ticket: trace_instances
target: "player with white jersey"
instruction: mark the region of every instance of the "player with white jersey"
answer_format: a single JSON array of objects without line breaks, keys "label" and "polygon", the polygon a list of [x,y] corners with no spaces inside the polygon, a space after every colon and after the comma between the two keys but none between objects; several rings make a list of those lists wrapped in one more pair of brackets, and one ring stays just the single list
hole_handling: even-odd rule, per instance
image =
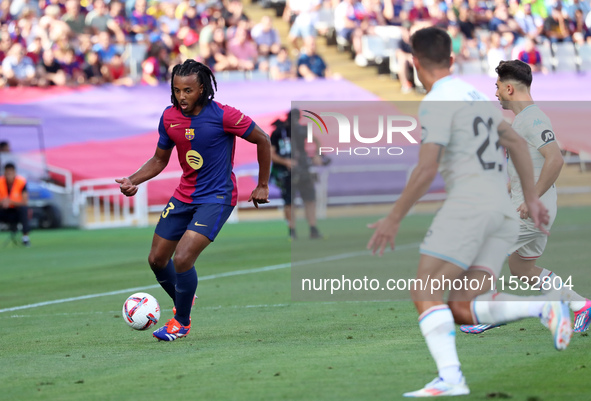
[{"label": "player with white jersey", "polygon": [[518,233],[518,222],[505,187],[502,146],[508,149],[514,157],[513,162],[521,180],[525,202],[536,227],[549,223],[548,212],[535,193],[532,164],[525,141],[502,118],[500,112],[486,100],[485,96],[460,79],[450,77],[451,59],[451,39],[445,31],[432,27],[419,30],[412,36],[413,61],[419,78],[428,92],[420,107],[419,116],[422,127],[422,140],[418,163],[400,197],[386,217],[368,227],[376,229],[367,246],[382,255],[388,243],[392,249],[401,221],[415,203],[426,193],[439,170],[444,178],[448,197],[432,224],[421,247],[417,281],[428,284],[411,287],[411,295],[419,314],[419,326],[438,369],[438,377],[421,389],[403,395],[407,397],[432,397],[470,394],[460,367],[455,341],[455,324],[498,324],[529,317],[537,317],[551,330],[556,349],[565,349],[572,335],[568,306],[560,301],[552,301],[549,294],[525,297],[493,292],[486,285],[475,290],[471,287],[451,288],[446,304],[442,286],[435,288],[434,281],[443,280],[495,282],[510,247],[515,243]]},{"label": "player with white jersey", "polygon": [[[504,109],[512,111],[515,115],[512,126],[526,141],[533,164],[536,193],[549,212],[550,220],[545,229],[549,231],[557,213],[557,193],[555,184],[563,165],[563,160],[550,119],[534,102],[530,92],[532,73],[529,65],[519,60],[502,61],[496,69],[498,75],[496,95]],[[513,156],[509,154],[508,170],[511,190],[511,200],[521,219],[519,237],[515,245],[511,248],[508,260],[511,273],[542,289],[553,287],[548,285],[541,286],[546,280],[547,284],[554,283],[558,278],[552,271],[536,266],[537,259],[543,254],[548,238],[547,234],[538,229],[528,215],[527,207],[524,202],[523,191],[513,161]],[[591,301],[581,296],[565,285],[570,308],[574,313],[574,332],[584,332],[589,328],[590,322]],[[461,330],[466,333],[477,334],[489,329],[487,324],[477,326],[462,326]]]}]

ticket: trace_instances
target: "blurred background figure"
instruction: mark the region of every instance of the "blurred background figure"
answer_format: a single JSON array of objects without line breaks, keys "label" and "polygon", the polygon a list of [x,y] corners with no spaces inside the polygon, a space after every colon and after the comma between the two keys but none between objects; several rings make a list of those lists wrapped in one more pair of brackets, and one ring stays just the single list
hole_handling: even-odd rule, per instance
[{"label": "blurred background figure", "polygon": [[22,243],[26,246],[30,246],[29,231],[28,200],[27,183],[25,178],[16,174],[16,166],[12,163],[7,163],[4,167],[4,172],[0,179],[0,222],[8,223],[11,233],[16,234],[18,225],[20,222],[22,233]]},{"label": "blurred background figure", "polygon": [[[318,239],[323,238],[316,226],[316,194],[314,185],[315,177],[309,168],[314,164],[313,159],[309,157],[305,150],[306,128],[299,123],[300,111],[294,108],[287,115],[286,121],[276,120],[273,124],[275,128],[271,135],[272,155],[272,165],[271,176],[275,183],[281,191],[281,196],[284,202],[284,215],[289,227],[289,236],[293,241],[297,238],[295,220],[292,205],[298,193],[304,204],[305,216],[309,226],[311,239]],[[320,146],[318,139],[314,137],[317,152]]]}]

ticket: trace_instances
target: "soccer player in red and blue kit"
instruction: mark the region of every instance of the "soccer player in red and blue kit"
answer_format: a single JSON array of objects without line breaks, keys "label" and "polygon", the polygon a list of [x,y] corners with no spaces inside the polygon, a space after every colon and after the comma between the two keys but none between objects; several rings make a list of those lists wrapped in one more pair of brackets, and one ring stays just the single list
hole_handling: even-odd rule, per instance
[{"label": "soccer player in red and blue kit", "polygon": [[172,105],[165,109],[159,124],[159,139],[155,155],[131,176],[115,180],[120,184],[121,192],[127,196],[134,196],[138,189],[138,185],[158,175],[168,164],[173,146],[177,147],[179,162],[183,171],[180,183],[164,210],[156,227],[149,258],[149,263],[158,281],[174,302],[174,317],[164,326],[154,331],[153,335],[159,340],[170,341],[186,336],[191,328],[190,314],[196,291],[198,279],[194,264],[201,252],[215,239],[237,202],[236,178],[232,170],[236,135],[256,145],[259,168],[258,184],[248,199],[256,206],[268,202],[268,183],[271,159],[271,149],[269,137],[250,118],[234,108],[213,101],[217,83],[210,69],[206,66],[193,60],[188,60],[173,68],[171,81]]}]

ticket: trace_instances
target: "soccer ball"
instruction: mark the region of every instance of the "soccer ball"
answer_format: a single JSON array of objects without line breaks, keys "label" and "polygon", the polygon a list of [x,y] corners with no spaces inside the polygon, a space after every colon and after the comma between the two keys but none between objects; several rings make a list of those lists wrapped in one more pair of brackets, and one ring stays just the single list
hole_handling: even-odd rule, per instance
[{"label": "soccer ball", "polygon": [[160,308],[156,299],[148,293],[136,293],[127,298],[123,305],[122,314],[125,321],[131,328],[138,330],[144,330],[157,324],[160,316]]}]

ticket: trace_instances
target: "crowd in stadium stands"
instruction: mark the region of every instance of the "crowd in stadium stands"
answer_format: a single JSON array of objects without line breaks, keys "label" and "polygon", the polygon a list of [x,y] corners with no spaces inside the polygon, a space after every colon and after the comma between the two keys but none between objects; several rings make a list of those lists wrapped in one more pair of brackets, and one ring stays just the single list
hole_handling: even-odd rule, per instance
[{"label": "crowd in stadium stands", "polygon": [[[140,81],[144,84],[155,85],[168,80],[171,66],[190,58],[203,62],[215,71],[260,71],[277,80],[299,78],[310,79],[337,76],[331,73],[321,55],[316,53],[316,36],[327,34],[317,23],[321,13],[330,13],[337,39],[350,45],[358,65],[366,65],[362,51],[362,37],[373,33],[377,26],[401,26],[401,38],[396,52],[403,91],[409,91],[412,75],[409,36],[418,27],[435,25],[447,30],[453,41],[453,51],[458,61],[479,57],[487,59],[490,66],[496,66],[501,59],[518,58],[530,64],[537,71],[543,71],[541,56],[537,48],[545,41],[556,42],[591,43],[591,0],[287,0],[282,18],[291,25],[288,38],[291,51],[284,46],[271,18],[267,16],[256,22],[249,19],[240,0],[0,0],[0,85],[70,85],[111,83],[117,85],[131,85]],[[143,60],[135,77],[130,74],[129,61],[134,49],[145,49]]]}]

